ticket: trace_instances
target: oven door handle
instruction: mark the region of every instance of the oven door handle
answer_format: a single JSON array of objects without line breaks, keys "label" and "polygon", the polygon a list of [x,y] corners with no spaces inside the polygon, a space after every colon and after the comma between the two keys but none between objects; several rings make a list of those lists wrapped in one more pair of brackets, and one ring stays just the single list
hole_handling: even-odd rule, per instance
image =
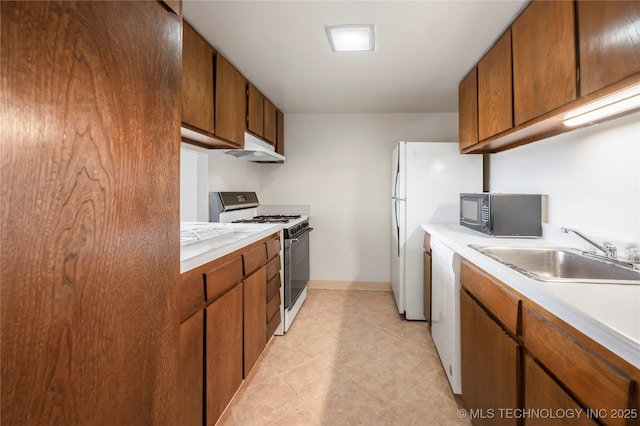
[{"label": "oven door handle", "polygon": [[290,244],[292,244],[298,242],[299,240],[300,239],[308,235],[314,228],[307,228],[303,233],[295,238],[293,238],[289,239]]}]

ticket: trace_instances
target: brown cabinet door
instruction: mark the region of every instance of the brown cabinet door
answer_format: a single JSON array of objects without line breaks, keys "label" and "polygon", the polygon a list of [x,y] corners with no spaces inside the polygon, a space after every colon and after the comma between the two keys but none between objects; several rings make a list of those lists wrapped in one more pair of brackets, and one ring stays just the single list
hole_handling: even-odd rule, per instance
[{"label": "brown cabinet door", "polygon": [[214,425],[241,384],[243,377],[243,284],[239,284],[206,308],[206,404],[207,412],[206,425]]},{"label": "brown cabinet door", "polygon": [[632,75],[640,72],[640,1],[581,1],[577,1],[578,11],[579,46],[580,70],[580,87],[582,96],[593,92]]},{"label": "brown cabinet door", "polygon": [[214,133],[214,95],[213,66],[214,54],[213,49],[204,38],[199,35],[188,22],[183,21],[183,43],[182,66],[182,122],[187,125],[210,135]]},{"label": "brown cabinet door", "polygon": [[461,334],[462,397],[468,409],[481,410],[485,415],[493,412],[494,418],[476,418],[474,424],[486,424],[517,425],[517,418],[500,418],[500,409],[514,409],[518,407],[519,383],[518,375],[519,367],[519,345],[464,291],[460,291]]},{"label": "brown cabinet door", "polygon": [[200,310],[181,324],[179,334],[178,386],[178,417],[180,425],[189,426],[202,426],[204,383],[203,385],[204,369],[204,345],[203,341],[204,331],[204,310]]},{"label": "brown cabinet door", "polygon": [[281,111],[277,110],[276,115],[277,128],[276,131],[277,132],[276,139],[276,152],[284,156],[284,115]]},{"label": "brown cabinet door", "polygon": [[277,117],[276,108],[269,100],[265,98],[264,101],[264,137],[267,141],[273,145],[275,145],[277,141]]},{"label": "brown cabinet door", "polygon": [[264,134],[264,97],[262,94],[253,84],[249,83],[248,86],[248,109],[247,126],[248,130],[257,135],[263,138]]},{"label": "brown cabinet door", "polygon": [[264,349],[266,345],[266,318],[267,268],[264,266],[244,280],[244,377],[246,377]]},{"label": "brown cabinet door", "polygon": [[216,56],[216,72],[215,109],[216,127],[215,132],[216,136],[224,139],[240,147],[244,146],[244,131],[246,127],[247,100],[246,91],[246,81],[242,74],[229,63],[219,52]]},{"label": "brown cabinet door", "polygon": [[512,67],[511,44],[511,30],[508,30],[496,43],[479,62],[477,69],[478,89],[478,104],[477,108],[478,118],[478,138],[483,140],[511,128],[513,124],[512,91]]},{"label": "brown cabinet door", "polygon": [[474,67],[471,71],[461,82],[458,89],[459,103],[459,145],[461,150],[476,144],[478,141],[478,92],[477,67]]},{"label": "brown cabinet door", "polygon": [[549,1],[533,0],[512,25],[514,106],[515,125],[519,125],[568,103],[576,99],[576,59],[574,5],[574,1]]},{"label": "brown cabinet door", "polygon": [[179,273],[179,218],[180,116],[180,40],[182,19],[157,2],[64,1],[25,2],[19,1],[0,4],[0,87],[3,122],[0,163],[1,223],[0,244],[1,320],[1,425],[177,425],[178,308],[176,289]]},{"label": "brown cabinet door", "polygon": [[[598,424],[587,416],[586,410],[582,407],[550,376],[530,357],[525,355],[524,382],[524,409],[533,412],[549,412],[554,414],[565,413],[577,416],[571,419],[571,425],[584,426],[594,426]],[[527,426],[541,425],[539,426],[555,425],[559,426],[566,425],[570,419],[562,416],[551,417],[549,416],[529,416],[524,420]]]}]

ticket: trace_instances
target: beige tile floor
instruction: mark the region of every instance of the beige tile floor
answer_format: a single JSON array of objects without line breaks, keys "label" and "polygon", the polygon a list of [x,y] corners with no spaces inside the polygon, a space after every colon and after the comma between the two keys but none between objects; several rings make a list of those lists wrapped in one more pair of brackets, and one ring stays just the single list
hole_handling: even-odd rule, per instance
[{"label": "beige tile floor", "polygon": [[281,425],[293,426],[342,425],[469,425],[468,421],[457,417],[458,407],[453,397],[425,323],[405,321],[398,315],[391,292],[323,290],[311,289],[299,314],[286,336],[274,336],[218,424],[226,426]]}]

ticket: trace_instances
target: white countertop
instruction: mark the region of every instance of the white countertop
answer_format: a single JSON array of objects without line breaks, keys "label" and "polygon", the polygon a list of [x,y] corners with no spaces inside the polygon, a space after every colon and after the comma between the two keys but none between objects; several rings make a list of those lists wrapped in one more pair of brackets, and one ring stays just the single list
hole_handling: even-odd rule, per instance
[{"label": "white countertop", "polygon": [[232,230],[233,231],[218,237],[182,246],[180,256],[180,272],[183,273],[209,262],[219,258],[234,251],[240,249],[272,234],[282,230],[282,225],[276,224],[268,224],[227,223],[219,225]]},{"label": "white countertop", "polygon": [[426,224],[421,227],[433,237],[437,239],[468,260],[503,282],[521,294],[555,315],[573,327],[635,366],[640,368],[640,286],[635,285],[550,283],[541,282],[527,277],[469,247],[468,244],[517,247],[521,246],[551,247],[560,245],[543,239],[498,238],[487,236],[455,224]]}]

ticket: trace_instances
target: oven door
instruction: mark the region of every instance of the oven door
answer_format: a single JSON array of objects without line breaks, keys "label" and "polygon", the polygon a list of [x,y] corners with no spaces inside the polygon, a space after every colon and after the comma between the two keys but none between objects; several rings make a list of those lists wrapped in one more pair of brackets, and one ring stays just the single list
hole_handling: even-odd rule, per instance
[{"label": "oven door", "polygon": [[284,240],[284,306],[287,310],[292,307],[306,286],[309,280],[309,234],[314,229],[308,228],[304,233],[294,238]]}]

